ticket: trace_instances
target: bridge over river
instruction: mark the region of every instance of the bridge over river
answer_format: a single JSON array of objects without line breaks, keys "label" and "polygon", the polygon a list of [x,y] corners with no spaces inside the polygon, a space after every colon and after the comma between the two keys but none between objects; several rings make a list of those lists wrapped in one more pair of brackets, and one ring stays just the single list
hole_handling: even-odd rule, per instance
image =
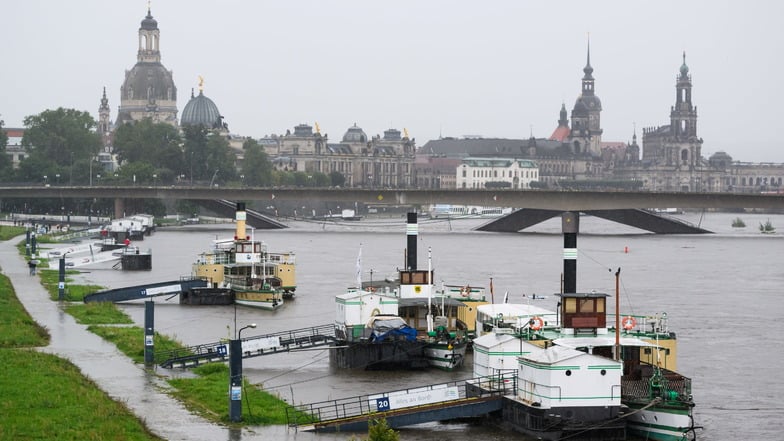
[{"label": "bridge over river", "polygon": [[[412,205],[449,204],[497,207],[509,207],[528,210],[516,212],[517,216],[482,228],[488,231],[518,231],[526,226],[564,212],[585,212],[659,233],[706,232],[659,220],[640,211],[652,207],[662,208],[671,207],[703,209],[784,209],[784,193],[769,194],[751,193],[705,193],[622,191],[566,191],[542,190],[404,189],[272,188],[237,188],[161,186],[63,186],[35,187],[0,187],[0,198],[111,198],[115,200],[115,215],[121,217],[125,199],[184,199],[202,201],[293,201],[316,200],[371,204]],[[265,228],[281,228],[271,223]]]}]

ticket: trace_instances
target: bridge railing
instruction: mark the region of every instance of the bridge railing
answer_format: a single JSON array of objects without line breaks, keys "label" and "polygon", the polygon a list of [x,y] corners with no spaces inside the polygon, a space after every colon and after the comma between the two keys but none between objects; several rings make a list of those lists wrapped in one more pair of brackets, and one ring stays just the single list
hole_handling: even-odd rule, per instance
[{"label": "bridge railing", "polygon": [[[333,423],[377,414],[382,417],[390,412],[409,411],[425,405],[456,403],[468,400],[496,396],[515,394],[517,371],[506,371],[496,375],[412,388],[374,394],[366,394],[348,398],[297,405],[288,407],[286,411],[288,426],[293,427],[304,425]],[[479,383],[483,387],[476,387]]]},{"label": "bridge railing", "polygon": [[[279,352],[320,345],[328,344],[335,340],[334,325],[327,324],[317,326],[273,333],[264,335],[246,337],[242,339],[243,358],[259,356]],[[205,362],[214,361],[228,361],[228,339],[224,339],[217,342],[207,343],[188,347],[156,352],[155,361],[164,367],[170,368],[176,366],[186,367],[199,364],[199,361]]]}]

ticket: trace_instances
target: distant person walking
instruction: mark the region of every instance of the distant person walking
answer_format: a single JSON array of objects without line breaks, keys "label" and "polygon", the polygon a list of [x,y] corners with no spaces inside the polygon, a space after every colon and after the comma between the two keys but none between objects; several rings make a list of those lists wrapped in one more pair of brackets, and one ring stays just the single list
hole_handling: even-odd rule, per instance
[{"label": "distant person walking", "polygon": [[36,274],[37,261],[35,260],[30,260],[28,263],[29,268],[29,272],[31,276]]}]

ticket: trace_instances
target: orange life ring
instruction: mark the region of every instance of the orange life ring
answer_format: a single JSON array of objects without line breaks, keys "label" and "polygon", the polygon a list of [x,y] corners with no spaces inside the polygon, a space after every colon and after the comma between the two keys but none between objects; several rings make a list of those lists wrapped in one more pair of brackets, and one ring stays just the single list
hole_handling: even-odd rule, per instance
[{"label": "orange life ring", "polygon": [[622,321],[622,325],[623,329],[628,331],[633,329],[635,328],[637,323],[635,318],[631,316],[626,316]]},{"label": "orange life ring", "polygon": [[536,331],[542,329],[544,325],[544,320],[540,317],[536,316],[531,319],[529,323],[529,326],[531,329]]}]

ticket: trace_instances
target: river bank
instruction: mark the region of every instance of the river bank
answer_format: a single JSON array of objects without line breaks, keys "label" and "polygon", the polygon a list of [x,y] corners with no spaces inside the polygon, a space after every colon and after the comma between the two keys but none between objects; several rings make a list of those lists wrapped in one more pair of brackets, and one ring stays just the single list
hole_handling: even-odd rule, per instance
[{"label": "river bank", "polygon": [[251,429],[233,429],[214,424],[190,413],[182,404],[164,392],[170,387],[161,376],[134,363],[109,343],[87,330],[86,326],[78,324],[71,316],[63,311],[62,304],[52,301],[37,277],[30,277],[25,259],[18,254],[16,246],[22,236],[0,243],[0,267],[11,282],[21,303],[33,319],[48,330],[51,337],[49,345],[38,349],[68,360],[113,399],[123,403],[149,426],[152,432],[164,439],[171,440],[204,440],[227,439],[258,439]]}]

